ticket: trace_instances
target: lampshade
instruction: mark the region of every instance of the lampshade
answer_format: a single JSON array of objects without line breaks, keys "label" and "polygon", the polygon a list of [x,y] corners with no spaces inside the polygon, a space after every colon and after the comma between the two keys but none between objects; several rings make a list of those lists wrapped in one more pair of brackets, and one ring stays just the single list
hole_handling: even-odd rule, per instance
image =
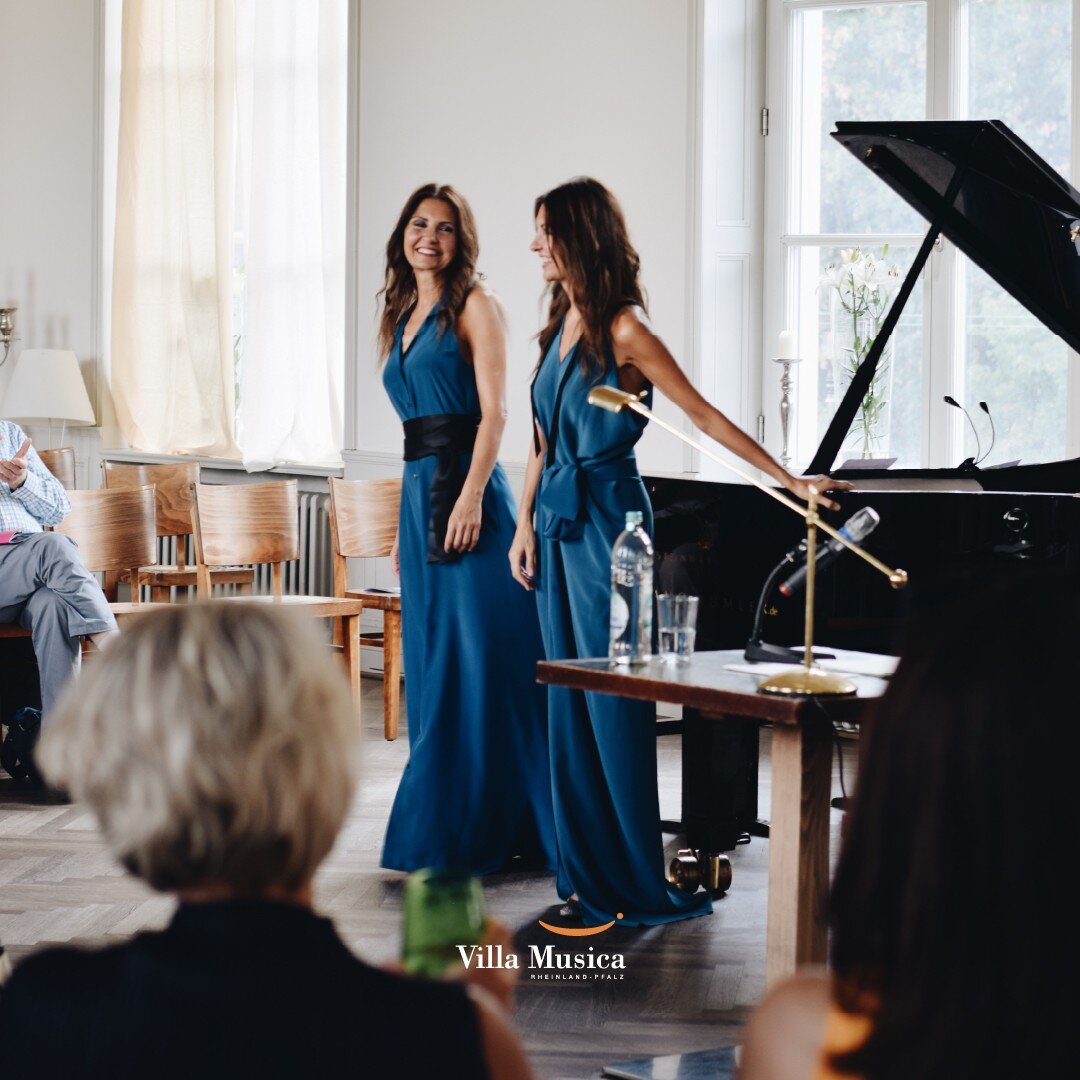
[{"label": "lampshade", "polygon": [[0,415],[8,419],[29,422],[61,421],[78,425],[94,425],[95,417],[75,353],[67,350],[43,349],[24,349],[18,356],[5,394],[0,404]]}]

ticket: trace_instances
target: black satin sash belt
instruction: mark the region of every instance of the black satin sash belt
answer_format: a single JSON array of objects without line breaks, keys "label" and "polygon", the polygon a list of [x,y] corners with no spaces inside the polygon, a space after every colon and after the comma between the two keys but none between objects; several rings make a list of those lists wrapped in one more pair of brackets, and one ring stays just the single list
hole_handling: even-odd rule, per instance
[{"label": "black satin sash belt", "polygon": [[404,460],[411,461],[430,456],[438,458],[431,484],[427,543],[428,551],[427,563],[450,563],[460,558],[462,553],[446,551],[444,544],[450,515],[462,490],[466,475],[460,460],[460,454],[472,451],[480,418],[461,414],[433,414],[404,421]]}]

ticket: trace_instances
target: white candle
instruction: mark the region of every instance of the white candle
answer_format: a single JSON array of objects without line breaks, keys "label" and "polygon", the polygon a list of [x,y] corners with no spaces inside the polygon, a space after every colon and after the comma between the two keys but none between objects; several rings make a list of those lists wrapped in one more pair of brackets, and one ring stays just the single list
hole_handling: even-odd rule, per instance
[{"label": "white candle", "polygon": [[796,341],[794,332],[787,330],[783,330],[779,336],[777,359],[792,359],[796,358],[796,354],[795,349]]}]

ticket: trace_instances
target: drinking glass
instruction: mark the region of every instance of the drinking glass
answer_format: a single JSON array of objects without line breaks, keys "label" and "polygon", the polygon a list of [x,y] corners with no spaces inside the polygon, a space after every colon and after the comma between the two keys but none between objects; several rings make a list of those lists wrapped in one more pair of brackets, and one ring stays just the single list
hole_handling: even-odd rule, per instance
[{"label": "drinking glass", "polygon": [[404,921],[402,947],[402,965],[409,973],[437,979],[455,963],[462,963],[457,945],[477,945],[482,941],[485,919],[483,895],[480,880],[468,874],[451,871],[425,869],[410,874],[404,885]]},{"label": "drinking glass", "polygon": [[657,598],[659,631],[659,652],[663,662],[683,664],[688,663],[694,651],[697,613],[699,597],[680,594],[659,594]]}]

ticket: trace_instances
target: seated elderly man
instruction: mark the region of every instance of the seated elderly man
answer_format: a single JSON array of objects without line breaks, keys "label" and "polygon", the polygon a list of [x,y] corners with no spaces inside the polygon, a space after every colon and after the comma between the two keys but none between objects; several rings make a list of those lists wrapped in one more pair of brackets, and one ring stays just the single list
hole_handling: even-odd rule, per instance
[{"label": "seated elderly man", "polygon": [[19,426],[9,421],[0,421],[0,622],[18,622],[30,631],[40,673],[43,717],[49,713],[67,681],[80,665],[80,638],[87,635],[98,641],[117,630],[115,620],[98,582],[83,565],[76,544],[67,536],[43,532],[44,528],[61,522],[71,507],[64,488],[42,462]]}]

